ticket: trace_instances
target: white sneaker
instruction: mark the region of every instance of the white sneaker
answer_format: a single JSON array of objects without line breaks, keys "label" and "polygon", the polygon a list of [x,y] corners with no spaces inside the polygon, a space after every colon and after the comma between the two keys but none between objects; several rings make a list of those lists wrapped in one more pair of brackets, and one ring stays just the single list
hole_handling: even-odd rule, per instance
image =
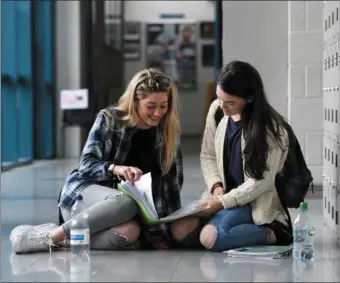
[{"label": "white sneaker", "polygon": [[15,253],[24,253],[46,251],[50,251],[51,253],[51,248],[56,246],[51,238],[50,233],[51,232],[58,227],[56,224],[50,223],[35,226],[29,225],[20,225],[13,229],[10,235],[10,240],[12,243],[12,251]]}]

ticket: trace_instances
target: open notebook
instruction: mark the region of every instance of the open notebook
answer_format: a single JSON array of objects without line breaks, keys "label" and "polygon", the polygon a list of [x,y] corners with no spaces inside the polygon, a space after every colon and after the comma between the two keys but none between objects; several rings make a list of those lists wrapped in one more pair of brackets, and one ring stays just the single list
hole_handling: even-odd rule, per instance
[{"label": "open notebook", "polygon": [[141,215],[145,222],[149,224],[153,224],[171,222],[187,216],[195,214],[206,209],[206,207],[201,206],[196,202],[192,202],[186,205],[164,218],[159,219],[156,210],[153,198],[152,191],[152,184],[151,173],[147,173],[142,176],[138,181],[134,182],[134,185],[127,181],[122,181],[118,186],[118,190],[119,190],[136,201],[140,209]]},{"label": "open notebook", "polygon": [[264,245],[263,246],[259,245],[260,246],[251,246],[224,251],[228,256],[229,257],[241,257],[262,258],[262,259],[266,258],[270,259],[281,258],[289,257],[291,255],[292,251],[292,245],[286,246]]}]

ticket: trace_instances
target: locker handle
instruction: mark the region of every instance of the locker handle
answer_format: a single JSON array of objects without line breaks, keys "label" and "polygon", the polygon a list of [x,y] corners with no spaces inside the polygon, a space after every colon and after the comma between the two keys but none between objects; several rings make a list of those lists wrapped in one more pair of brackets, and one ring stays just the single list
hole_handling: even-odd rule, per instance
[{"label": "locker handle", "polygon": [[6,74],[2,74],[1,77],[1,83],[2,85],[11,87],[15,85],[14,80],[10,75]]},{"label": "locker handle", "polygon": [[17,80],[17,84],[22,87],[25,88],[30,88],[31,84],[30,86],[30,82],[26,77],[19,75],[21,76],[18,76]]}]

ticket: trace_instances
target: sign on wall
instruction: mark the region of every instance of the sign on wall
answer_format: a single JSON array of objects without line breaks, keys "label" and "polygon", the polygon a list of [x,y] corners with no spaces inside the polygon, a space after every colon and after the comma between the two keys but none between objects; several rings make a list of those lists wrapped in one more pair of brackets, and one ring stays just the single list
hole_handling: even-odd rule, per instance
[{"label": "sign on wall", "polygon": [[62,110],[83,109],[87,109],[88,107],[88,89],[78,89],[74,90],[63,90],[61,91],[60,100],[60,107]]},{"label": "sign on wall", "polygon": [[150,23],[146,25],[146,61],[147,67],[157,68],[161,70],[171,77],[175,81],[178,88],[184,90],[195,90],[197,83],[197,57],[196,34],[196,23]]}]

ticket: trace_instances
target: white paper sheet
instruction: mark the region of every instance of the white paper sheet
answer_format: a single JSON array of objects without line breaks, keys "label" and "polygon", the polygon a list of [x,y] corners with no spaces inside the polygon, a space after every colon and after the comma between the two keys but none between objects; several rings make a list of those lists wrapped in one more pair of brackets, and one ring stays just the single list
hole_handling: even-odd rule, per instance
[{"label": "white paper sheet", "polygon": [[156,209],[154,204],[152,192],[152,182],[151,173],[147,173],[143,175],[142,175],[139,180],[134,182],[134,185],[137,189],[146,199],[150,205],[153,209],[155,213],[156,216],[157,214]]}]

